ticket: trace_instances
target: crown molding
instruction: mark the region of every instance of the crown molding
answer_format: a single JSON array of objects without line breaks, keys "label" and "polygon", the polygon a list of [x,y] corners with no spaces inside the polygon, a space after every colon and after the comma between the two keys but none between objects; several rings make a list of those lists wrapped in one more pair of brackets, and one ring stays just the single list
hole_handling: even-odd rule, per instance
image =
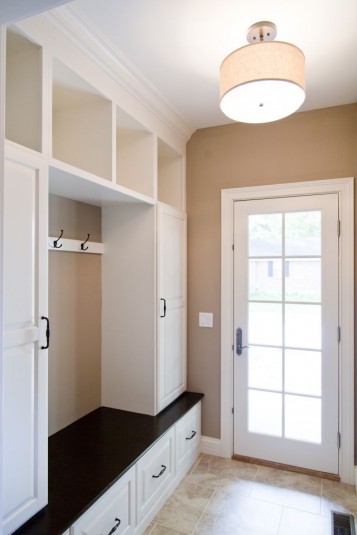
[{"label": "crown molding", "polygon": [[173,107],[166,98],[112,42],[90,21],[71,5],[65,5],[45,13],[45,17],[71,41],[74,45],[78,47],[96,63],[124,89],[128,92],[147,109],[169,128],[182,137],[187,141],[195,131]]}]

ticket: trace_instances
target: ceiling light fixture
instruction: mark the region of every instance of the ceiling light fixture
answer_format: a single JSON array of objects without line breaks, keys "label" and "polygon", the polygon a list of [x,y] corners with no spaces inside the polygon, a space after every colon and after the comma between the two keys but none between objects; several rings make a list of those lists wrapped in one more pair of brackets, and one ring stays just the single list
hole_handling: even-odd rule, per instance
[{"label": "ceiling light fixture", "polygon": [[305,97],[305,60],[303,52],[295,46],[286,42],[273,41],[277,33],[275,25],[271,22],[263,21],[255,24],[248,29],[247,38],[249,44],[236,50],[226,57],[220,67],[220,107],[224,114],[235,121],[250,123],[264,123],[281,119],[295,112],[303,104]]}]

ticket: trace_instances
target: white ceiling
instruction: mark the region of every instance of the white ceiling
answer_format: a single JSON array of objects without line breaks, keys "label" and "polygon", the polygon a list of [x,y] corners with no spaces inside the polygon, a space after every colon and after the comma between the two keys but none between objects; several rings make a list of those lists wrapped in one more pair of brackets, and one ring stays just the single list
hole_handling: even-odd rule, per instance
[{"label": "white ceiling", "polygon": [[[76,0],[68,4],[82,22],[117,49],[122,62],[123,56],[133,72],[138,72],[162,96],[192,129],[231,123],[219,110],[219,67],[225,56],[235,49],[246,44],[246,31],[249,26],[260,20],[272,20],[277,26],[278,31],[277,40],[292,42],[302,49],[306,57],[306,99],[301,111],[357,102],[357,0]],[[33,12],[62,3],[67,0],[0,0],[0,21],[13,20],[15,10],[17,18],[27,15],[30,7]]]},{"label": "white ceiling", "polygon": [[166,98],[172,106],[193,129],[224,124],[230,122],[219,109],[219,67],[225,56],[235,49],[246,44],[246,31],[249,26],[260,20],[272,20],[277,26],[278,31],[277,40],[292,42],[302,49],[306,57],[306,99],[301,110],[307,110],[357,102],[357,0],[351,0],[75,0],[71,5],[94,24],[141,72]]}]

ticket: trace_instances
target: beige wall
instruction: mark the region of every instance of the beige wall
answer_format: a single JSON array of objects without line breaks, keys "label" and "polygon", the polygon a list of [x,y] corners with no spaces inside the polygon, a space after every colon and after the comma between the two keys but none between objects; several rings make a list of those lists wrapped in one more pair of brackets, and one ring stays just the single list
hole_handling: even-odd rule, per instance
[{"label": "beige wall", "polygon": [[[219,438],[220,434],[220,195],[221,189],[288,182],[357,176],[357,104],[306,112],[302,112],[278,122],[262,125],[235,124],[200,130],[193,135],[187,146],[187,201],[188,223],[188,379],[189,389],[204,392],[202,420],[202,435]],[[214,329],[198,328],[198,311],[214,312]]]},{"label": "beige wall", "polygon": [[[101,255],[49,251],[49,316],[51,320],[51,340],[49,353],[49,434],[56,432],[101,405]],[[64,229],[64,238],[85,240],[89,232],[91,241],[101,241],[101,209],[93,206],[56,196],[50,194],[49,213],[49,236],[59,236],[60,230]]]}]

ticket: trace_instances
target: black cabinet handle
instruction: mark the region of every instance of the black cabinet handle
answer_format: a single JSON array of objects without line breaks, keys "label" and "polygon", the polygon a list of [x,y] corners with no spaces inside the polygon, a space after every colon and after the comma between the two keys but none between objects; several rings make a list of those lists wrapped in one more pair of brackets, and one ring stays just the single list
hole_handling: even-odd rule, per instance
[{"label": "black cabinet handle", "polygon": [[121,520],[117,518],[115,518],[115,522],[117,522],[108,534],[108,535],[112,535],[117,529],[119,526],[121,522]]},{"label": "black cabinet handle", "polygon": [[47,322],[46,325],[46,344],[45,346],[41,346],[41,349],[48,349],[49,345],[50,337],[50,325],[48,317],[44,316],[41,316],[41,320],[45,320]]},{"label": "black cabinet handle", "polygon": [[192,430],[192,435],[190,437],[186,437],[186,440],[191,440],[195,437],[196,433],[196,431]]},{"label": "black cabinet handle", "polygon": [[165,465],[161,465],[162,468],[158,475],[152,475],[153,478],[158,478],[163,475],[164,471],[165,472],[167,468]]},{"label": "black cabinet handle", "polygon": [[160,301],[163,301],[164,303],[163,315],[160,315],[161,318],[164,318],[166,315],[166,299],[162,298],[160,298]]}]

